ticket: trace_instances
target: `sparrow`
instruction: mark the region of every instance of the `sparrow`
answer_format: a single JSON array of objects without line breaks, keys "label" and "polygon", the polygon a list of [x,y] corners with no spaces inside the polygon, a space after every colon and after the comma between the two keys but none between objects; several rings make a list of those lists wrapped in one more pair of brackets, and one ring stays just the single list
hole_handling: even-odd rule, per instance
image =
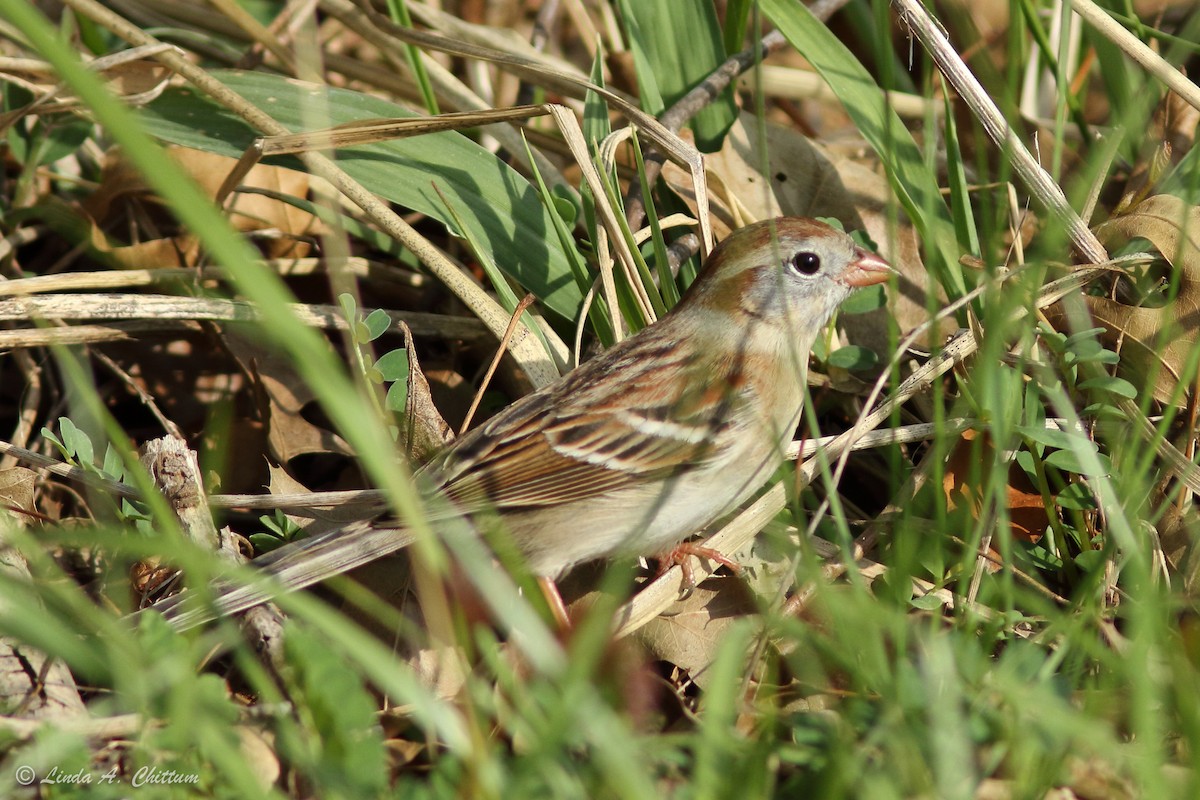
[{"label": "sparrow", "polygon": [[[618,555],[650,555],[665,552],[750,499],[780,465],[802,415],[809,350],[842,301],[856,288],[885,282],[893,272],[881,257],[857,245],[848,234],[813,219],[784,217],[753,224],[733,232],[713,252],[677,306],[665,316],[559,379],[522,399],[452,443],[416,475],[444,501],[450,516],[500,526],[535,575],[552,579],[577,564]],[[288,545],[253,561],[282,590],[297,590],[381,558],[409,545],[416,537],[401,521],[362,522]],[[269,600],[272,592],[257,585],[214,588],[214,603],[203,608],[179,595],[153,605],[179,628],[189,627],[219,615],[233,614]]]}]

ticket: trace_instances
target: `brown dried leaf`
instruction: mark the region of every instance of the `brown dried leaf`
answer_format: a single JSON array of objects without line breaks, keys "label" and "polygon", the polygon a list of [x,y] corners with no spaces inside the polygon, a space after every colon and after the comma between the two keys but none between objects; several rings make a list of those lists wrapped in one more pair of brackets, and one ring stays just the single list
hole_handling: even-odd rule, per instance
[{"label": "brown dried leaf", "polygon": [[247,375],[260,391],[260,397],[266,400],[261,416],[267,421],[268,445],[271,456],[280,464],[286,464],[299,455],[318,453],[334,453],[347,456],[352,454],[351,449],[340,436],[327,429],[316,426],[302,416],[303,409],[315,400],[315,395],[295,371],[290,361],[276,351],[245,335],[233,326],[226,326],[222,332],[224,344],[235,357]]},{"label": "brown dried leaf", "polygon": [[[41,718],[63,717],[87,714],[71,672],[63,664],[11,638],[0,638],[0,701],[10,715]],[[0,513],[22,525],[27,519],[27,513],[34,513],[34,491],[37,472],[23,467],[0,470],[0,506],[6,507]],[[9,547],[1,547],[0,552],[0,577],[25,583],[32,580],[26,560],[21,553]],[[0,603],[0,614],[12,611]]]},{"label": "brown dried leaf", "polygon": [[[297,239],[318,235],[326,230],[318,218],[289,204],[265,195],[241,193],[234,193],[227,206],[231,222],[240,231],[273,229],[285,234],[269,246],[267,256],[275,258],[306,256],[310,249],[308,243]],[[223,183],[237,162],[232,158],[182,147],[172,147],[171,154],[201,186],[209,197],[216,197]],[[242,179],[240,186],[268,190],[274,193],[302,198],[306,197],[310,184],[308,176],[301,172],[264,164],[256,164]]]},{"label": "brown dried leaf", "polygon": [[[95,246],[129,268],[196,266],[199,250],[196,241],[188,234],[141,242],[125,247],[111,246],[100,230],[128,199],[148,195],[149,191],[141,175],[115,150],[106,164],[100,186],[83,202],[83,208],[98,225],[92,239]],[[228,202],[229,221],[240,231],[277,230],[283,235],[264,242],[268,258],[304,257],[311,249],[306,239],[324,233],[325,227],[317,217],[273,197],[249,193],[235,193]],[[171,147],[169,152],[211,198],[215,198],[226,178],[236,163],[234,159],[184,147]],[[309,190],[308,176],[292,170],[259,164],[254,166],[242,180],[242,187],[263,189],[277,194],[304,198]]]},{"label": "brown dried leaf", "polygon": [[[379,507],[363,504],[344,504],[331,507],[312,507],[304,509],[303,513],[286,514],[287,518],[304,532],[307,537],[317,536],[350,523],[377,516],[379,512]],[[271,463],[268,467],[269,475],[268,492],[273,495],[289,495],[309,493],[311,489],[296,479],[283,467]]]},{"label": "brown dried leaf", "polygon": [[413,466],[422,464],[446,446],[454,437],[453,431],[443,418],[434,404],[428,383],[420,367],[412,335],[407,325],[402,325],[408,360],[407,397],[401,443]]},{"label": "brown dried leaf", "polygon": [[[0,113],[0,131],[5,131],[13,124],[28,114],[49,115],[66,113],[79,107],[79,101],[62,90],[63,86],[49,64],[45,64],[45,70],[33,69],[27,70],[19,68],[7,71],[3,77],[10,75],[17,78],[36,96],[33,102],[19,108]],[[141,59],[110,66],[101,73],[108,81],[108,88],[129,104],[136,105],[147,103],[156,98],[166,86],[172,72],[168,67],[150,59]],[[54,99],[47,99],[46,94],[56,93]]]},{"label": "brown dried leaf", "polygon": [[[705,157],[705,165],[709,183],[710,205],[714,234],[718,239],[723,239],[734,229],[753,222],[778,216],[782,213],[769,184],[758,169],[761,159],[754,159],[755,149],[743,120],[754,118],[744,113],[733,125],[721,150]],[[695,195],[690,173],[669,160],[664,166],[662,175],[672,190],[686,201],[692,213],[696,213]],[[690,133],[686,131],[682,135],[687,139]]]},{"label": "brown dried leaf", "polygon": [[27,522],[26,515],[17,511],[34,512],[34,488],[37,475],[35,471],[22,467],[13,467],[0,471],[0,505],[5,506],[5,516],[23,525]]},{"label": "brown dried leaf", "polygon": [[103,72],[108,81],[108,88],[131,102],[146,102],[156,97],[165,87],[167,82],[174,72],[166,65],[151,59],[140,59],[130,62],[114,65]]},{"label": "brown dried leaf", "polygon": [[633,635],[651,657],[671,663],[685,670],[696,684],[704,688],[708,669],[717,653],[724,633],[740,618],[757,613],[756,605],[742,581],[728,578],[712,578],[702,583],[684,598],[678,601],[660,616],[636,631]]},{"label": "brown dried leaf", "polygon": [[101,249],[121,267],[127,269],[155,269],[193,267],[199,264],[200,248],[198,239],[186,233],[175,237],[149,240],[126,246],[109,247],[106,243]]},{"label": "brown dried leaf", "polygon": [[[1153,379],[1155,399],[1184,405],[1192,390],[1191,384],[1180,389],[1178,383],[1197,339],[1196,329],[1200,322],[1200,208],[1186,205],[1178,196],[1156,195],[1137,205],[1131,212],[1107,221],[1096,228],[1096,235],[1110,250],[1136,237],[1148,240],[1178,273],[1179,291],[1175,301],[1161,307],[1136,307],[1105,297],[1087,296],[1085,301],[1096,322],[1108,329],[1103,342],[1122,354],[1122,368],[1132,369],[1140,380]],[[1053,322],[1056,315],[1048,315]]]},{"label": "brown dried leaf", "polygon": [[[984,507],[981,488],[971,482],[981,476],[978,464],[991,464],[1001,457],[988,435],[966,430],[946,460],[943,482],[943,490],[949,510],[963,508],[976,520]],[[1025,472],[1014,462],[1009,465],[1006,493],[1007,513],[1010,527],[1009,532],[1015,539],[1028,542],[1039,542],[1049,525],[1049,519],[1041,494],[1032,484]],[[991,572],[999,568],[990,562],[987,567]],[[993,548],[993,555],[1000,556]]]},{"label": "brown dried leaf", "polygon": [[258,729],[242,725],[237,728],[241,743],[240,748],[245,764],[249,765],[256,781],[264,793],[269,791],[277,782],[281,774],[281,766],[272,744],[273,736]]}]

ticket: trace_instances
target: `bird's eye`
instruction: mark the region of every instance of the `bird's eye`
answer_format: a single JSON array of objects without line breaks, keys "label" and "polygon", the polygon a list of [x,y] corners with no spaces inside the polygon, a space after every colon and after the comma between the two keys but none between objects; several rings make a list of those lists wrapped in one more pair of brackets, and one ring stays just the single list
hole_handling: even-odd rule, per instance
[{"label": "bird's eye", "polygon": [[797,272],[801,274],[810,276],[815,274],[820,270],[821,264],[821,258],[815,253],[807,251],[803,251],[794,255],[789,265]]}]

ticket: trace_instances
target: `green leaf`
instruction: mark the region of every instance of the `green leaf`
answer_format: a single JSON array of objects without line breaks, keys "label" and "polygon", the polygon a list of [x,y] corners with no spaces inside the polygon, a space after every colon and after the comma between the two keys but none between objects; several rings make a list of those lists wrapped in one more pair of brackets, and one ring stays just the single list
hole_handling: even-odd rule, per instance
[{"label": "green leaf", "polygon": [[1066,356],[1068,360],[1085,361],[1095,357],[1104,350],[1103,345],[1094,336],[1077,337],[1073,336],[1068,339],[1065,345],[1066,349]]},{"label": "green leaf", "polygon": [[926,611],[935,611],[940,609],[944,604],[942,599],[933,593],[927,593],[914,598],[909,602],[910,606],[916,609]]},{"label": "green leaf", "polygon": [[375,309],[365,318],[364,323],[367,330],[368,337],[368,341],[374,341],[385,333],[391,327],[391,320],[387,312],[382,309]]},{"label": "green leaf", "polygon": [[1090,345],[1096,342],[1098,336],[1104,334],[1106,329],[1102,327],[1094,327],[1089,329],[1077,332],[1070,335],[1065,339],[1064,347],[1068,349],[1074,348],[1082,343]]},{"label": "green leaf", "polygon": [[1101,569],[1107,556],[1103,550],[1086,550],[1081,552],[1073,559],[1076,566],[1081,572],[1088,573]]},{"label": "green leaf", "polygon": [[1060,449],[1078,450],[1082,449],[1094,452],[1097,450],[1095,443],[1079,432],[1072,432],[1064,431],[1057,427],[1019,425],[1016,429],[1021,435],[1035,442],[1051,448]]},{"label": "green leaf", "polygon": [[273,534],[260,532],[251,534],[247,538],[257,554],[262,554],[270,552],[280,547],[286,543],[284,539]]},{"label": "green leaf", "polygon": [[[1056,450],[1045,457],[1044,461],[1048,465],[1067,472],[1083,475],[1095,475],[1094,471],[1084,465],[1083,461],[1078,453],[1072,450]],[[1112,470],[1111,464],[1107,456],[1102,453],[1097,453],[1093,456],[1099,463],[1101,474],[1111,474]]]},{"label": "green leaf", "polygon": [[651,115],[658,116],[666,106],[657,82],[657,75],[650,57],[646,51],[645,42],[653,38],[653,32],[644,35],[640,29],[641,19],[631,8],[631,0],[619,0],[619,5],[634,63],[642,109]]},{"label": "green leaf", "polygon": [[1061,353],[1065,350],[1067,338],[1066,335],[1049,327],[1044,323],[1039,322],[1037,329],[1038,334],[1046,345],[1052,349],[1055,353]]},{"label": "green leaf", "polygon": [[552,204],[555,212],[563,223],[569,227],[574,226],[580,214],[580,210],[569,190],[561,185],[557,185],[550,190]]},{"label": "green leaf", "polygon": [[359,675],[336,649],[304,627],[298,625],[290,629],[284,642],[289,696],[298,708],[296,736],[283,735],[278,739],[281,756],[302,770],[309,772],[316,785],[324,787],[328,796],[355,797],[380,797],[387,782],[387,775],[383,736],[376,719],[376,708]]},{"label": "green leaf", "polygon": [[742,50],[746,35],[750,11],[752,4],[751,0],[729,0],[726,4],[725,25],[723,37],[726,55],[732,55]]},{"label": "green leaf", "polygon": [[1099,342],[1095,342],[1095,348],[1080,344],[1065,353],[1064,362],[1067,366],[1071,366],[1082,363],[1093,363],[1111,365],[1119,363],[1120,359],[1119,355],[1113,351],[1103,347]]},{"label": "green leaf", "polygon": [[106,448],[101,471],[102,475],[113,480],[121,480],[124,476],[124,464],[118,451],[109,443]]},{"label": "green leaf", "polygon": [[384,381],[394,381],[407,380],[409,368],[409,355],[406,349],[400,348],[389,352],[380,357],[373,367],[382,374]]},{"label": "green leaf", "polygon": [[54,445],[61,453],[64,458],[70,458],[71,454],[68,450],[64,442],[54,433],[48,427],[42,427],[40,432],[42,436]]},{"label": "green leaf", "polygon": [[[590,89],[585,94],[582,129],[586,143],[592,150],[612,132],[607,103],[603,96]],[[590,81],[598,87],[605,87],[603,52],[598,48],[591,70]]]},{"label": "green leaf", "polygon": [[[661,107],[653,107],[644,93],[645,111],[655,114],[672,105],[716,69],[725,60],[725,45],[712,0],[622,0],[620,6],[634,53],[640,87],[651,77],[661,96]],[[737,111],[731,87],[727,88],[690,121],[697,148],[704,152],[714,152],[720,149],[726,134],[736,119]]]},{"label": "green leaf", "polygon": [[887,297],[885,288],[882,284],[855,290],[840,306],[840,313],[853,315],[873,311],[886,306]]},{"label": "green leaf", "polygon": [[1109,402],[1098,402],[1089,404],[1079,411],[1079,416],[1096,419],[1101,419],[1105,418],[1121,420],[1127,419],[1124,412],[1117,406]]},{"label": "green leaf", "polygon": [[1066,509],[1082,511],[1098,508],[1096,502],[1090,489],[1083,482],[1072,482],[1054,499],[1057,505]]},{"label": "green leaf", "polygon": [[59,421],[63,441],[70,455],[76,458],[80,465],[89,466],[94,463],[94,450],[92,442],[89,436],[75,425],[69,418],[61,417]]},{"label": "green leaf", "polygon": [[878,364],[879,359],[875,352],[867,348],[859,346],[846,346],[831,352],[826,362],[831,366],[837,367],[851,371],[862,371],[870,369]]},{"label": "green leaf", "polygon": [[94,125],[90,120],[72,118],[62,121],[57,121],[47,126],[40,122],[35,126],[32,136],[37,139],[36,166],[51,164],[67,156],[77,153],[84,142],[93,135]]},{"label": "green leaf", "polygon": [[[642,186],[646,217],[652,232],[651,245],[659,281],[657,287],[665,308],[675,307],[679,299],[678,288],[670,269],[666,245],[654,201],[652,189],[647,177],[643,153],[636,131],[633,135],[633,148],[639,181]],[[655,288],[652,282],[646,288],[654,297],[654,293],[649,291]]]},{"label": "green leaf", "polygon": [[1025,473],[1032,481],[1036,482],[1039,478],[1033,454],[1028,450],[1023,449],[1017,451],[1015,458],[1015,462]]},{"label": "green leaf", "polygon": [[[546,307],[567,320],[576,317],[584,293],[578,288],[548,212],[527,180],[497,157],[457,132],[444,132],[338,150],[338,165],[370,190],[391,201],[435,218],[453,230],[453,221],[432,185],[435,180],[448,201],[452,202],[477,241],[485,243],[499,267],[542,300]],[[210,74],[296,132],[315,127],[314,116],[329,126],[382,117],[413,117],[412,111],[362,93],[307,84],[263,73],[216,71]],[[170,88],[146,108],[141,118],[148,132],[168,142],[238,158],[257,136],[246,124],[223,108],[185,88]],[[267,161],[298,169],[301,163],[292,156]]]},{"label": "green leaf", "polygon": [[1086,391],[1092,391],[1105,392],[1129,399],[1137,398],[1137,389],[1132,383],[1119,377],[1109,376],[1103,376],[1084,381],[1078,385],[1078,389]]},{"label": "green leaf", "polygon": [[952,215],[958,239],[969,253],[977,255],[982,252],[970,199],[970,184],[958,135],[952,96],[947,92],[942,99],[946,112],[943,117],[944,123],[944,140],[946,144],[946,165]]},{"label": "green leaf", "polygon": [[397,380],[390,386],[386,395],[385,404],[388,410],[398,413],[402,413],[406,410],[407,402],[407,382],[402,380]]}]

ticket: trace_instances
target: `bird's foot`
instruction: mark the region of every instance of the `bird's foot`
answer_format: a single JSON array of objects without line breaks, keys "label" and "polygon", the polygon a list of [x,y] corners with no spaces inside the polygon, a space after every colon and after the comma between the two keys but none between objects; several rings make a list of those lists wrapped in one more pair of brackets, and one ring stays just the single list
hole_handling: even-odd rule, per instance
[{"label": "bird's foot", "polygon": [[655,575],[655,579],[659,578],[673,567],[678,565],[683,573],[682,595],[686,595],[692,591],[696,585],[695,577],[689,557],[693,556],[714,562],[728,568],[736,574],[741,572],[741,566],[714,549],[688,542],[682,542],[670,551],[656,557],[658,569]]}]

